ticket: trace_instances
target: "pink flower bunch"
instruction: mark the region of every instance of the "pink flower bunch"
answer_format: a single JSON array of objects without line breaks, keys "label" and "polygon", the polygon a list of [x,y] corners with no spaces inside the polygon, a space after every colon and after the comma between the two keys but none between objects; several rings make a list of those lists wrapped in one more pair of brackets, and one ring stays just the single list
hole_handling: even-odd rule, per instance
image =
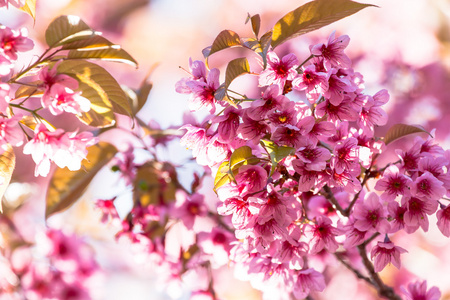
[{"label": "pink flower bunch", "polygon": [[87,152],[86,147],[90,146],[96,143],[97,140],[91,132],[84,132],[80,133],[74,132],[70,133],[58,128],[54,131],[50,131],[43,123],[39,123],[36,127],[34,131],[35,136],[24,146],[23,154],[30,154],[36,164],[35,172],[35,176],[45,176],[49,175],[51,162],[53,162],[61,168],[68,167],[68,169],[72,171],[79,170],[81,167],[81,162],[86,158]]},{"label": "pink flower bunch", "polygon": [[[239,242],[234,245],[230,258],[239,270],[245,270],[252,285],[266,291],[281,291],[291,293],[300,300],[311,292],[325,289],[324,270],[310,265],[310,259],[327,253],[339,255],[351,252],[356,248],[371,247],[376,273],[391,263],[400,269],[400,254],[407,252],[389,240],[388,236],[400,230],[410,233],[421,227],[426,231],[428,227],[428,216],[435,213],[440,205],[438,225],[444,235],[449,236],[449,208],[438,201],[449,192],[449,154],[430,139],[425,141],[418,138],[412,148],[404,152],[397,149],[400,161],[380,169],[376,168],[377,158],[385,148],[384,142],[375,137],[375,127],[385,125],[388,118],[382,107],[390,99],[385,89],[371,95],[364,94],[363,76],[351,68],[351,62],[344,52],[349,42],[349,36],[336,36],[333,31],[327,43],[310,46],[311,57],[301,64],[293,52],[280,59],[273,50],[267,53],[267,68],[260,72],[258,78],[261,96],[254,99],[233,97],[235,105],[220,101],[202,99],[211,113],[220,111],[201,126],[189,124],[182,126],[186,131],[180,142],[192,150],[198,163],[209,167],[216,176],[216,189],[219,200],[218,213],[224,216],[230,216],[235,235]],[[205,91],[207,69],[202,61],[190,62],[192,78],[184,78],[177,83],[177,92],[194,94],[193,83],[201,83]],[[364,185],[381,173],[374,189],[383,193],[368,192]],[[303,101],[298,101],[298,95],[291,96],[292,89],[303,95]],[[235,156],[249,148],[252,153],[239,156],[240,164]],[[387,239],[373,243],[379,235]],[[214,68],[209,75],[219,72]],[[191,109],[203,108],[199,105]]]},{"label": "pink flower bunch", "polygon": [[17,294],[29,300],[48,299],[92,299],[92,290],[97,283],[101,271],[94,258],[94,254],[91,248],[77,236],[65,234],[61,230],[47,229],[37,240],[34,248],[29,247],[25,244],[15,249],[5,257],[0,256],[0,266],[4,280],[0,280],[0,293],[8,299],[18,299]]},{"label": "pink flower bunch", "polygon": [[[18,31],[10,29],[10,28],[0,24],[0,76],[4,76],[9,74],[11,70],[14,66],[14,64],[17,59],[17,52],[25,52],[31,50],[34,46],[33,41],[27,37],[27,30],[24,28]],[[15,1],[7,1],[15,6],[19,5],[19,2]],[[0,7],[8,4],[6,3],[2,4],[0,0]]]}]

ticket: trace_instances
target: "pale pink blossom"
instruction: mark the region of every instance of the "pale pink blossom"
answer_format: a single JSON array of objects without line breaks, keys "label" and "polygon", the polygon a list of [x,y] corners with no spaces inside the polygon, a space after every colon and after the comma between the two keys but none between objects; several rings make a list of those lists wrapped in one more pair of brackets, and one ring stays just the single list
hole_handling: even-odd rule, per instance
[{"label": "pale pink blossom", "polygon": [[22,145],[23,141],[23,132],[19,126],[18,123],[22,116],[20,115],[15,115],[10,118],[0,117],[0,147],[6,150],[6,146],[9,144],[16,147]]},{"label": "pale pink blossom", "polygon": [[17,52],[25,52],[31,50],[34,46],[33,41],[27,37],[28,33],[26,28],[22,28],[20,31],[12,30],[6,26],[0,25],[0,52],[6,56],[11,60],[17,60]]},{"label": "pale pink blossom", "polygon": [[79,170],[81,167],[81,161],[86,158],[87,152],[86,147],[95,144],[97,140],[90,132],[85,132],[78,134],[75,132],[69,133],[65,133],[61,128],[54,131],[49,131],[45,125],[40,122],[36,127],[34,132],[35,136],[25,145],[23,150],[24,154],[31,154],[33,159],[36,163],[35,176],[47,176],[50,170],[50,164],[53,160],[60,168],[67,167],[72,171]]},{"label": "pale pink blossom", "polygon": [[298,299],[302,299],[308,296],[309,293],[313,291],[318,291],[320,292],[324,290],[326,286],[325,282],[324,275],[315,270],[311,268],[303,270],[299,271],[298,272],[295,279],[293,291],[294,296]]},{"label": "pale pink blossom", "polygon": [[79,115],[90,110],[91,103],[88,99],[81,96],[81,92],[75,92],[69,88],[62,85],[62,84],[57,83],[53,84],[48,93],[47,97],[42,97],[42,106],[45,108],[49,108],[50,112],[54,115],[58,115],[65,111],[74,114]]}]

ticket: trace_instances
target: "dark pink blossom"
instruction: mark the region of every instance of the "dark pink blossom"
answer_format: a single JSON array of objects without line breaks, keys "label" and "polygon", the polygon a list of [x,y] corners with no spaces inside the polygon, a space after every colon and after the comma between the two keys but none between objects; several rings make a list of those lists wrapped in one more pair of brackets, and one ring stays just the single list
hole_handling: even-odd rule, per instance
[{"label": "dark pink blossom", "polygon": [[270,131],[269,125],[266,122],[262,121],[256,121],[252,119],[246,115],[243,116],[243,121],[239,126],[237,132],[239,136],[246,140],[248,140],[255,144],[259,144],[261,137],[262,137]]},{"label": "dark pink blossom", "polygon": [[431,287],[428,291],[427,288],[427,284],[426,280],[421,282],[419,281],[414,282],[416,283],[410,283],[406,289],[403,285],[401,288],[401,290],[405,296],[405,300],[439,300],[441,297],[441,293],[437,287]]},{"label": "dark pink blossom", "polygon": [[100,199],[96,201],[95,206],[100,210],[102,214],[101,221],[103,223],[107,223],[109,219],[110,220],[119,220],[119,216],[115,206],[114,203],[114,199],[104,200],[100,200]]},{"label": "dark pink blossom", "polygon": [[318,44],[310,47],[311,54],[318,56],[322,56],[326,65],[328,70],[331,67],[336,67],[347,68],[351,67],[351,61],[348,57],[344,52],[344,49],[348,46],[350,39],[348,35],[343,35],[335,38],[335,30],[329,37],[327,45],[323,44]]},{"label": "dark pink blossom", "polygon": [[345,95],[356,91],[356,88],[350,80],[345,76],[340,76],[339,71],[334,71],[338,73],[333,74],[329,77],[328,86],[328,90],[324,92],[324,96],[332,105],[336,106],[340,105],[345,98]]},{"label": "dark pink blossom", "polygon": [[409,226],[414,227],[418,225],[426,232],[428,229],[429,223],[427,215],[430,215],[437,211],[438,203],[439,202],[435,201],[423,200],[419,198],[413,197],[402,197],[402,206],[406,206],[407,210],[404,214],[404,220],[406,225]]},{"label": "dark pink blossom", "polygon": [[296,69],[299,65],[299,61],[295,55],[291,53],[282,57],[281,61],[275,52],[269,51],[267,55],[267,59],[268,65],[266,69],[259,75],[259,86],[265,86],[275,84],[279,86],[282,91],[285,84],[286,80],[293,80],[298,74]]},{"label": "dark pink blossom", "polygon": [[364,198],[364,202],[360,202],[355,205],[353,215],[356,220],[354,225],[358,230],[363,231],[375,230],[381,233],[387,233],[390,228],[389,223],[386,218],[386,213],[381,203],[377,194],[373,192],[369,192]]},{"label": "dark pink blossom", "polygon": [[267,182],[268,175],[266,170],[260,166],[256,165],[245,165],[240,167],[238,173],[234,176],[241,195],[254,193],[262,191],[265,186],[266,186]]},{"label": "dark pink blossom", "polygon": [[280,146],[289,146],[298,149],[306,145],[308,140],[303,136],[298,128],[294,126],[290,125],[286,125],[284,126],[279,126],[272,134],[271,139],[275,142]]},{"label": "dark pink blossom", "polygon": [[338,143],[337,144],[334,149],[330,164],[331,168],[335,168],[334,169],[336,173],[340,174],[346,170],[351,170],[359,168],[359,150],[358,141],[354,138],[348,138]]},{"label": "dark pink blossom", "polygon": [[237,130],[240,124],[240,110],[237,109],[229,105],[225,110],[222,115],[217,116],[212,119],[212,123],[218,123],[218,129],[217,127],[218,135],[218,141],[222,143],[226,143],[231,141],[235,138],[237,134]]},{"label": "dark pink blossom", "polygon": [[447,205],[438,210],[436,214],[438,221],[437,220],[437,225],[442,234],[447,237],[450,237],[450,205]]},{"label": "dark pink blossom", "polygon": [[377,181],[374,188],[379,191],[383,191],[380,197],[383,201],[391,201],[395,199],[398,195],[405,196],[410,196],[410,189],[412,182],[411,178],[400,173],[398,167],[394,165],[390,165],[385,171],[382,178]]},{"label": "dark pink blossom", "polygon": [[251,103],[251,107],[247,111],[247,115],[252,119],[258,121],[263,120],[269,111],[276,110],[280,110],[283,104],[290,101],[288,98],[281,94],[282,91],[278,85],[269,85],[266,89],[262,95],[262,98],[256,100]]},{"label": "dark pink blossom", "polygon": [[308,99],[313,103],[318,99],[319,95],[323,95],[327,91],[329,86],[328,82],[330,73],[321,72],[316,70],[316,65],[312,64],[304,68],[302,73],[292,81],[293,87],[298,90],[304,90],[309,95]]},{"label": "dark pink blossom", "polygon": [[332,221],[328,217],[324,216],[320,216],[316,218],[315,223],[308,226],[307,229],[306,234],[310,239],[310,254],[316,254],[320,252],[325,249],[331,253],[335,252],[338,248],[338,244],[335,237],[342,234],[340,230],[332,226]]},{"label": "dark pink blossom", "polygon": [[420,226],[418,223],[414,225],[408,225],[405,223],[404,216],[407,210],[406,204],[400,206],[396,201],[392,201],[390,202],[389,202],[387,207],[389,216],[391,219],[390,223],[391,227],[389,233],[393,233],[397,232],[401,230],[405,230],[405,232],[409,234],[415,232]]},{"label": "dark pink blossom", "polygon": [[398,246],[396,246],[390,241],[386,242],[378,242],[377,245],[372,248],[371,253],[371,257],[374,262],[374,268],[375,272],[379,272],[383,270],[387,265],[391,263],[400,270],[400,266],[401,268],[400,254],[407,252],[406,250]]},{"label": "dark pink blossom", "polygon": [[327,120],[336,123],[343,121],[356,121],[359,116],[359,109],[356,109],[352,102],[351,98],[345,96],[344,99],[339,105],[335,106],[328,100],[323,101],[318,104],[315,111],[317,117],[320,118],[327,116]]},{"label": "dark pink blossom", "polygon": [[323,147],[316,147],[311,145],[307,145],[304,149],[299,150],[296,154],[301,161],[305,163],[306,169],[314,171],[319,171],[324,170],[326,166],[326,162],[331,158],[331,154],[329,150]]},{"label": "dark pink blossom", "polygon": [[437,201],[446,194],[446,190],[443,186],[443,183],[437,179],[429,172],[426,170],[424,174],[423,174],[414,181],[411,188],[411,193],[416,197],[427,199],[429,201]]}]

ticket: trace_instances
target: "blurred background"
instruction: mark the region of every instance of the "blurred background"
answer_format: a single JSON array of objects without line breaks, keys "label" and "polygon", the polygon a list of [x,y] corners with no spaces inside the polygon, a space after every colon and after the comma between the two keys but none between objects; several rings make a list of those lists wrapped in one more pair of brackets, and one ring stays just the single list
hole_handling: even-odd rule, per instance
[{"label": "blurred background", "polygon": [[[187,74],[179,67],[188,68],[188,58],[203,60],[201,50],[210,45],[219,32],[225,29],[233,30],[243,37],[251,36],[250,26],[244,24],[248,13],[261,15],[262,23],[261,32],[267,32],[283,15],[308,1],[274,0],[126,0],[37,0],[37,15],[35,25],[30,17],[14,9],[0,9],[0,23],[14,28],[27,27],[31,38],[37,42],[34,52],[21,55],[24,66],[45,49],[44,32],[50,22],[59,15],[77,15],[93,28],[115,43],[119,44],[139,62],[138,70],[123,64],[108,64],[107,68],[121,84],[137,88],[148,72],[153,70],[150,78],[154,85],[146,105],[138,115],[147,122],[156,121],[163,128],[181,125],[184,112],[188,111],[186,95],[176,93],[174,87],[176,82]],[[334,29],[338,35],[347,34],[351,40],[346,52],[353,62],[353,68],[364,75],[367,94],[373,94],[383,88],[388,89],[392,98],[385,108],[390,118],[388,125],[378,131],[383,134],[389,126],[396,123],[419,124],[430,130],[436,128],[436,137],[445,148],[450,147],[450,0],[368,0],[364,2],[376,5],[316,31],[295,39],[278,49],[279,53],[295,52],[300,58],[309,56],[308,45],[325,41]],[[187,299],[189,292],[186,286],[165,286],[158,281],[158,270],[146,263],[146,258],[127,244],[119,244],[114,241],[114,234],[118,229],[113,223],[109,227],[100,223],[100,214],[94,209],[93,200],[107,197],[124,188],[120,183],[105,181],[118,180],[105,171],[98,176],[81,201],[64,213],[53,216],[48,221],[51,226],[70,230],[85,238],[96,251],[96,257],[104,271],[104,277],[98,287],[98,299]],[[400,273],[394,268],[387,267],[381,275],[389,282],[402,283],[416,277],[427,279],[429,286],[436,285],[442,290],[444,298],[450,299],[450,286],[448,280],[450,258],[440,254],[450,252],[450,243],[438,231],[434,220],[430,220],[430,231],[425,235],[421,230],[413,235],[398,237],[397,242],[410,251],[402,257],[402,264],[409,271]],[[22,231],[31,235],[36,227],[44,227],[45,178],[33,179],[30,157],[21,157],[6,197],[12,207],[17,202],[25,203],[15,216],[20,222]],[[376,295],[362,283],[355,280],[353,274],[343,271],[328,286],[320,299],[350,299],[358,295],[358,299],[376,299]],[[223,283],[218,292],[221,299],[260,299],[260,295],[245,283],[234,281],[230,270],[223,270],[217,275]],[[220,68],[224,74],[223,64],[232,56],[250,55],[242,49],[228,49],[224,55],[211,56],[210,66]],[[167,158],[180,164],[192,154],[175,143],[168,147]],[[128,199],[125,191],[121,207],[126,212]],[[116,190],[111,190],[109,186],[116,186]],[[185,278],[189,282],[196,278]]]}]

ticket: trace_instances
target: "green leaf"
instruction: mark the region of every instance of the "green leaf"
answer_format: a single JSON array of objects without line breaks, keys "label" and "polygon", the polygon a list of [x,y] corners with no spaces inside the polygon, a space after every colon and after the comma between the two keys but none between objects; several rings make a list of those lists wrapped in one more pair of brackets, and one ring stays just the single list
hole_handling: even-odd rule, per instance
[{"label": "green leaf", "polygon": [[229,173],[229,161],[224,161],[219,167],[214,180],[214,191],[217,191],[217,189],[226,184],[232,181],[232,178]]},{"label": "green leaf", "polygon": [[249,158],[253,157],[252,153],[252,149],[248,146],[243,146],[236,149],[235,150],[231,155],[230,159],[230,163],[229,165],[232,170],[237,166],[239,166],[245,163]]},{"label": "green leaf", "polygon": [[20,7],[19,9],[29,14],[33,19],[35,22],[36,16],[36,0],[26,0],[24,6]]},{"label": "green leaf", "polygon": [[259,143],[266,149],[271,159],[272,165],[271,172],[271,176],[274,172],[278,163],[285,158],[290,155],[293,155],[295,152],[295,148],[290,147],[286,146],[279,146],[273,142],[271,141],[263,140]]},{"label": "green leaf", "polygon": [[0,156],[0,183],[1,181],[0,190],[0,212],[4,212],[2,210],[2,199],[5,192],[10,182],[15,166],[15,155],[13,149],[11,145],[7,144],[7,148]]},{"label": "green leaf", "polygon": [[216,37],[213,43],[210,47],[205,48],[202,52],[205,58],[207,58],[212,54],[231,47],[241,46],[240,38],[238,34],[230,30],[224,30]]},{"label": "green leaf", "polygon": [[429,134],[431,137],[431,134],[422,127],[423,126],[417,125],[395,124],[389,129],[384,138],[384,141],[386,145],[400,138],[410,134],[423,132]]},{"label": "green leaf", "polygon": [[79,116],[80,120],[89,125],[97,127],[103,127],[112,126],[115,120],[113,112],[126,115],[132,115],[130,103],[125,93],[115,79],[103,68],[95,64],[83,60],[81,61],[68,60],[61,62],[58,66],[58,73],[66,74],[78,80],[79,84],[78,90],[82,92],[81,95],[91,101],[91,110]]},{"label": "green leaf", "polygon": [[69,15],[67,16],[61,16],[52,21],[48,27],[45,33],[45,38],[48,45],[50,48],[56,47],[76,41],[86,39],[99,34],[90,28],[85,22],[81,20],[78,16]]},{"label": "green leaf", "polygon": [[118,45],[114,44],[105,38],[101,36],[96,35],[89,38],[72,42],[68,44],[63,45],[62,49],[66,50],[70,50],[68,54],[68,58],[73,59],[99,59],[109,61],[114,61],[126,63],[131,65],[137,67],[137,63],[136,60]]},{"label": "green leaf", "polygon": [[62,169],[58,168],[54,173],[50,181],[46,197],[46,208],[45,215],[46,219],[51,215],[59,212],[73,205],[81,196],[93,178],[114,156],[117,152],[117,149],[111,144],[105,142],[101,142],[88,148],[88,153],[86,159],[82,163],[83,167],[78,171],[71,171],[66,168]]},{"label": "green leaf", "polygon": [[260,15],[258,14],[252,16],[251,17],[249,13],[246,22],[246,24],[249,20],[251,21],[252,29],[253,32],[256,38],[258,38],[259,33],[260,29],[260,25],[261,21]]},{"label": "green leaf", "polygon": [[351,15],[366,7],[372,6],[376,7],[375,5],[358,3],[348,0],[316,0],[305,4],[290,12],[278,21],[273,28],[272,47],[274,48],[281,44],[289,39],[302,35],[330,24],[336,21]]}]

